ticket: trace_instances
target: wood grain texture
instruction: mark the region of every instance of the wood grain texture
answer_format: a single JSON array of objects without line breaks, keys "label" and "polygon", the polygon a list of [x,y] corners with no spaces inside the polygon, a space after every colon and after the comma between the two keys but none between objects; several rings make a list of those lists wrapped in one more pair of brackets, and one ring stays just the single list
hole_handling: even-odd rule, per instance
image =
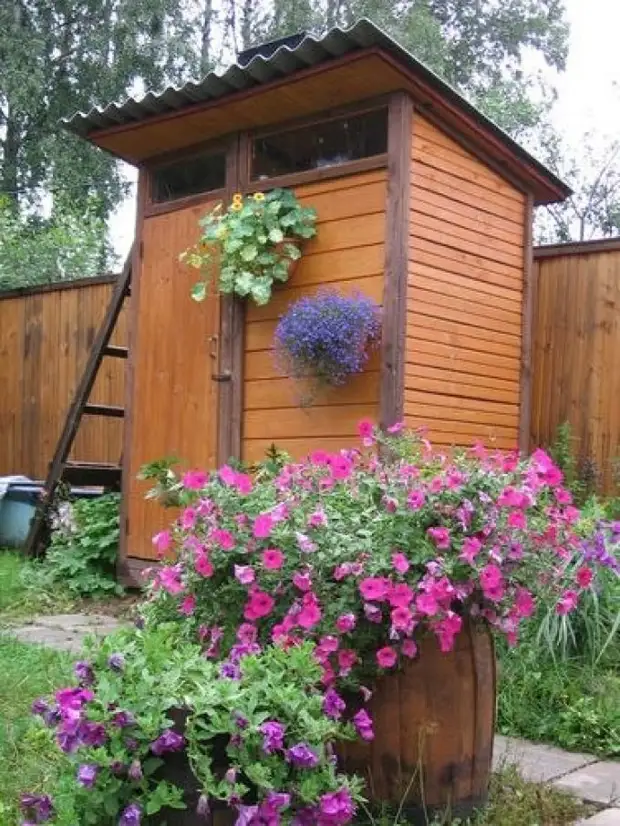
[{"label": "wood grain texture", "polygon": [[530,439],[531,446],[553,444],[559,424],[567,421],[571,426],[573,441],[572,448],[579,467],[596,482],[603,493],[611,493],[617,490],[617,461],[620,454],[620,417],[617,412],[620,395],[620,323],[618,319],[620,304],[620,250],[611,245],[601,248],[585,243],[579,255],[570,244],[564,257],[557,255],[534,259],[534,279],[536,294],[532,328],[532,372]]},{"label": "wood grain texture", "polygon": [[532,238],[524,231],[529,219],[525,196],[503,177],[416,112],[411,143],[412,160],[409,261],[406,329],[405,418],[411,424],[428,426],[430,438],[441,445],[467,445],[478,439],[501,448],[515,448],[519,433],[523,336],[524,256]]},{"label": "wood grain texture", "polygon": [[128,523],[127,556],[145,559],[155,558],[151,537],[171,521],[171,513],[158,505],[144,500],[148,485],[137,480],[136,476],[143,464],[167,456],[176,456],[187,466],[213,468],[217,461],[217,432],[218,384],[211,379],[218,368],[211,337],[219,335],[219,299],[215,296],[198,305],[189,295],[197,273],[179,263],[179,253],[198,240],[199,229],[198,220],[205,212],[205,206],[145,218],[142,230],[143,254],[139,269],[132,345],[134,362],[131,405],[132,431],[128,461]]},{"label": "wood grain texture", "polygon": [[[88,278],[55,290],[28,291],[17,297],[0,297],[0,419],[0,475],[22,474],[44,480],[78,383],[82,375],[96,333],[103,319],[114,285],[113,281],[106,277],[89,282]],[[73,446],[72,459],[118,463],[121,452],[122,421],[89,418],[81,426]],[[107,405],[123,405],[125,360],[106,357],[90,398],[94,402]],[[125,345],[127,338],[127,316],[123,309],[115,334],[115,343]]]},{"label": "wood grain texture", "polygon": [[397,673],[382,676],[374,687],[369,709],[375,723],[375,738],[370,742],[343,743],[337,750],[344,770],[358,774],[367,781],[366,793],[373,802],[402,807],[403,815],[412,823],[428,823],[439,813],[465,819],[486,801],[490,776],[495,716],[496,675],[493,642],[487,630],[465,623],[452,652],[443,655],[432,636],[419,637],[419,656]]},{"label": "wood grain texture", "polygon": [[384,299],[384,243],[386,228],[387,175],[384,169],[305,185],[295,188],[296,195],[303,203],[317,208],[317,237],[304,246],[302,259],[288,282],[275,289],[273,299],[265,308],[248,305],[245,322],[244,347],[243,437],[242,454],[247,461],[259,461],[272,443],[299,458],[320,447],[346,447],[358,443],[357,425],[360,418],[378,419],[380,354],[373,353],[365,371],[343,387],[320,392],[310,407],[299,407],[305,390],[282,374],[276,364],[273,343],[275,329],[278,319],[293,302],[326,286],[348,295],[359,290],[381,304]]},{"label": "wood grain texture", "polygon": [[534,209],[533,196],[527,197],[524,221],[524,285],[522,327],[522,343],[520,389],[520,406],[519,447],[522,454],[527,454],[530,444],[531,398],[532,372],[532,324],[535,296],[535,286],[534,281],[536,274],[533,267],[532,239],[534,215]]}]

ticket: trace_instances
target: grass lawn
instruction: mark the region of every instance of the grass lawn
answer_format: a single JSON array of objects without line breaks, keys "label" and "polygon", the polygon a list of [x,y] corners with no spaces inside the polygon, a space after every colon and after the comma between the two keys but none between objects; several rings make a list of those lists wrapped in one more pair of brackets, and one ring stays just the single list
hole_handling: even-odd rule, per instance
[{"label": "grass lawn", "polygon": [[69,683],[72,672],[72,657],[67,654],[21,643],[0,634],[0,826],[16,826],[20,821],[18,814],[18,802],[20,793],[27,791],[44,791],[48,788],[64,758],[54,744],[48,731],[36,722],[30,712],[31,703],[36,697],[52,693],[58,687]]}]

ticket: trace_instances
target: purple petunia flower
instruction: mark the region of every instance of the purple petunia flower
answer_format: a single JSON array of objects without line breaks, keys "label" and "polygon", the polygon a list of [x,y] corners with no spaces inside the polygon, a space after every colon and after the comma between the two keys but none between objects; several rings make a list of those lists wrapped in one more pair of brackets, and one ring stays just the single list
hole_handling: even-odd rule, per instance
[{"label": "purple petunia flower", "polygon": [[23,811],[34,818],[34,822],[39,824],[49,820],[53,813],[53,806],[51,798],[47,795],[24,794],[20,800],[20,806]]},{"label": "purple petunia flower", "polygon": [[204,794],[201,794],[198,801],[196,809],[196,814],[200,817],[207,818],[210,813],[210,809],[208,796]]},{"label": "purple petunia flower", "polygon": [[117,652],[112,654],[108,659],[108,666],[113,670],[117,672],[123,671],[125,664],[125,659],[123,654]]},{"label": "purple petunia flower", "polygon": [[138,803],[132,803],[124,809],[119,820],[118,826],[140,826],[142,815],[142,809]]},{"label": "purple petunia flower", "polygon": [[31,704],[31,711],[33,715],[43,715],[49,710],[49,706],[47,702],[44,698],[38,698]]},{"label": "purple petunia flower", "polygon": [[154,741],[151,744],[151,751],[157,756],[161,756],[163,753],[181,751],[185,744],[185,740],[183,736],[175,732],[171,729],[167,729]]},{"label": "purple petunia flower", "polygon": [[79,766],[77,773],[77,780],[79,784],[86,788],[91,788],[94,786],[99,768],[96,764],[83,764]]},{"label": "purple petunia flower", "polygon": [[225,661],[220,665],[219,672],[221,677],[236,680],[240,679],[241,675],[241,670],[238,664],[229,661]]},{"label": "purple petunia flower", "polygon": [[351,820],[355,813],[355,805],[348,789],[342,788],[336,792],[326,793],[320,797],[319,806],[319,810],[321,815],[320,822],[334,826],[343,826]]},{"label": "purple petunia flower", "polygon": [[131,712],[125,711],[120,711],[115,713],[112,719],[112,724],[120,728],[125,728],[134,725],[136,721],[134,716]]},{"label": "purple petunia flower", "polygon": [[276,721],[267,721],[260,725],[259,730],[264,736],[263,743],[263,749],[267,755],[283,748],[284,737],[286,726]]},{"label": "purple petunia flower", "polygon": [[313,768],[317,766],[319,762],[319,757],[306,743],[298,743],[287,750],[286,754],[287,760],[297,767],[304,768]]},{"label": "purple petunia flower", "polygon": [[362,709],[355,714],[353,718],[353,722],[358,733],[361,738],[367,741],[374,739],[374,733],[372,719],[364,709]]},{"label": "purple petunia flower", "polygon": [[107,736],[104,724],[87,721],[81,724],[78,731],[79,737],[83,745],[91,747],[99,747],[104,745],[107,740]]},{"label": "purple petunia flower", "polygon": [[243,805],[239,804],[237,807],[237,811],[238,815],[234,826],[251,826],[256,818],[258,813],[258,806],[254,805]]},{"label": "purple petunia flower", "polygon": [[346,709],[346,704],[337,692],[332,688],[330,688],[326,691],[323,703],[323,710],[327,717],[337,720],[342,716],[342,712]]},{"label": "purple petunia flower", "polygon": [[143,778],[143,773],[141,764],[139,759],[134,759],[130,765],[128,771],[127,775],[129,779],[133,782],[140,782]]},{"label": "purple petunia flower", "polygon": [[94,674],[92,668],[88,662],[84,661],[78,661],[74,667],[74,673],[82,685],[91,685],[94,681]]},{"label": "purple petunia flower", "polygon": [[56,726],[60,723],[61,719],[61,714],[59,709],[55,706],[54,706],[47,709],[43,714],[43,719],[46,725],[51,728]]}]

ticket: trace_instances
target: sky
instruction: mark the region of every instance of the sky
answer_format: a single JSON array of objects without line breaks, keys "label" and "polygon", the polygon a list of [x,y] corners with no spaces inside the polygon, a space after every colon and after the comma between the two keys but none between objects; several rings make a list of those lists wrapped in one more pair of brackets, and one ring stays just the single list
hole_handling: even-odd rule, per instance
[{"label": "sky", "polygon": [[[617,37],[620,27],[620,0],[565,0],[570,27],[570,49],[566,71],[562,74],[550,73],[550,79],[558,91],[558,99],[553,112],[553,120],[572,146],[578,148],[584,132],[600,133],[601,139],[620,135],[620,44]],[[134,237],[135,203],[132,196],[120,206],[109,222],[114,249],[122,260],[126,255]],[[135,177],[128,168],[131,179]]]}]

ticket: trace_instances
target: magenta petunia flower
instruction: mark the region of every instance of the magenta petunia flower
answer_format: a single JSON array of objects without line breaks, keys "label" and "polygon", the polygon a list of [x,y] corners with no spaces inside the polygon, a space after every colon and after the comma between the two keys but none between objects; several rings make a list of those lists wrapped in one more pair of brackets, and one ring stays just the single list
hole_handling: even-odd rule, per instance
[{"label": "magenta petunia flower", "polygon": [[179,606],[179,612],[186,616],[190,616],[194,613],[196,605],[196,597],[193,595],[187,595],[183,600]]},{"label": "magenta petunia flower", "polygon": [[379,667],[387,669],[388,668],[392,668],[396,663],[398,658],[397,653],[391,646],[386,646],[376,651],[376,660]]},{"label": "magenta petunia flower", "polygon": [[367,741],[374,739],[374,733],[372,720],[368,713],[363,708],[354,715],[353,720],[354,725],[360,737]]},{"label": "magenta petunia flower", "polygon": [[408,507],[412,510],[416,511],[422,508],[424,504],[425,500],[425,495],[423,491],[419,490],[415,490],[410,492],[408,496],[407,501]]},{"label": "magenta petunia flower", "polygon": [[263,734],[263,751],[268,754],[272,753],[283,748],[286,726],[280,722],[271,720],[263,723],[259,726],[260,733]]},{"label": "magenta petunia flower", "polygon": [[336,621],[336,626],[337,630],[341,633],[347,633],[355,629],[356,623],[356,619],[354,613],[348,613],[339,616]]},{"label": "magenta petunia flower", "polygon": [[365,600],[380,601],[386,598],[389,590],[390,583],[386,578],[380,577],[369,577],[361,581],[358,589]]},{"label": "magenta petunia flower", "polygon": [[428,528],[427,533],[432,541],[439,550],[445,550],[449,549],[451,544],[450,533],[448,529],[444,527],[431,527],[433,528]]},{"label": "magenta petunia flower", "polygon": [[593,578],[593,573],[591,569],[587,566],[583,566],[578,569],[576,576],[576,581],[579,587],[583,589],[587,588],[591,585]]},{"label": "magenta petunia flower", "polygon": [[408,571],[410,566],[409,562],[404,554],[400,552],[397,552],[392,555],[392,564],[395,570],[400,574],[404,574]]},{"label": "magenta petunia flower", "polygon": [[286,754],[287,760],[297,767],[304,768],[313,768],[317,766],[319,762],[319,758],[315,751],[306,744],[302,742],[295,745],[286,750]]},{"label": "magenta petunia flower", "polygon": [[164,530],[154,535],[152,541],[159,555],[163,555],[172,548],[172,538],[169,530]]},{"label": "magenta petunia flower", "polygon": [[253,536],[256,538],[261,539],[269,537],[273,527],[274,521],[271,515],[267,513],[263,513],[255,518],[253,524]]},{"label": "magenta petunia flower", "polygon": [[182,483],[185,488],[192,490],[199,490],[205,486],[209,477],[206,472],[199,470],[190,470],[182,475]]},{"label": "magenta petunia flower", "polygon": [[99,768],[96,764],[83,764],[79,766],[77,773],[77,782],[82,786],[86,788],[92,788],[95,784]]},{"label": "magenta petunia flower", "polygon": [[197,555],[195,559],[195,569],[198,574],[206,578],[212,577],[214,570],[213,565],[207,556],[203,553]]},{"label": "magenta petunia flower", "polygon": [[326,715],[327,716],[333,719],[340,719],[346,708],[346,703],[342,698],[333,688],[329,688],[325,694],[323,704],[323,710]]},{"label": "magenta petunia flower", "polygon": [[182,750],[185,745],[185,740],[183,736],[175,732],[171,729],[166,729],[157,739],[152,742],[150,747],[153,754],[160,756],[169,752],[177,752]]},{"label": "magenta petunia flower", "polygon": [[252,593],[244,609],[244,619],[251,621],[264,617],[271,613],[275,604],[275,600],[269,594],[257,590]]},{"label": "magenta petunia flower", "polygon": [[262,557],[263,566],[268,570],[277,570],[281,568],[284,562],[284,555],[279,549],[268,549],[263,552]]},{"label": "magenta petunia flower", "polygon": [[255,573],[254,569],[250,566],[238,565],[234,565],[234,573],[235,577],[241,584],[246,585],[252,584],[255,580]]}]

